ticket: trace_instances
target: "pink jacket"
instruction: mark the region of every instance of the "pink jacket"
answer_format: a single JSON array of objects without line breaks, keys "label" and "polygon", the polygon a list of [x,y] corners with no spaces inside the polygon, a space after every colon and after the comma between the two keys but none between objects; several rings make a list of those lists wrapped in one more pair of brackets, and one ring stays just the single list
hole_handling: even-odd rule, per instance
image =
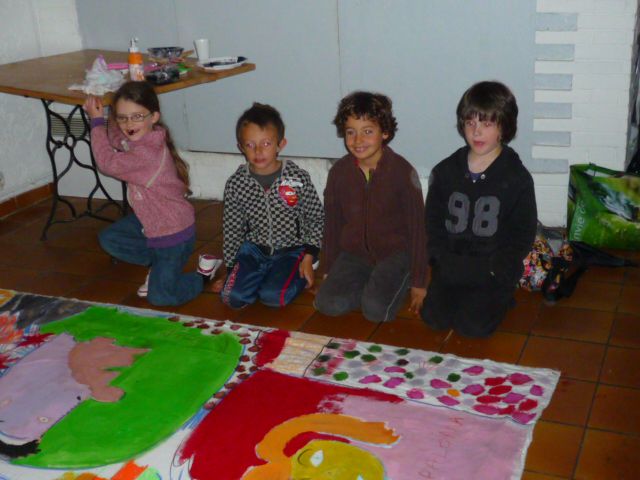
[{"label": "pink jacket", "polygon": [[[142,224],[146,238],[162,237],[180,232],[194,225],[195,221],[194,207],[186,200],[184,183],[178,177],[174,162],[165,140],[165,129],[156,128],[137,141],[128,141],[118,129],[109,132],[112,137],[110,142],[106,126],[97,124],[91,131],[91,142],[95,160],[101,172],[121,180],[127,183],[127,198],[131,207]],[[118,145],[117,151],[112,145]]]}]

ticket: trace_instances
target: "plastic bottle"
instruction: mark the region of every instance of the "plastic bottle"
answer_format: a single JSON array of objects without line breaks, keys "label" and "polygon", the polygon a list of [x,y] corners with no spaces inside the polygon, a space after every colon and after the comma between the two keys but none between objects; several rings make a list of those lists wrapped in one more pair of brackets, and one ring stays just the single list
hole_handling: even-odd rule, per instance
[{"label": "plastic bottle", "polygon": [[137,43],[139,38],[132,38],[130,41],[129,53],[128,58],[130,80],[136,81],[140,81],[145,80],[144,73],[144,69],[142,57],[141,53],[139,51]]}]

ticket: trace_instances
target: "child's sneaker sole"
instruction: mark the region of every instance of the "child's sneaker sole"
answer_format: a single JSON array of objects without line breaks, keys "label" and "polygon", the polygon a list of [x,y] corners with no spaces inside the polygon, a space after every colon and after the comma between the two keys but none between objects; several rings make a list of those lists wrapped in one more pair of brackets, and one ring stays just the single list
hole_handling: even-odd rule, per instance
[{"label": "child's sneaker sole", "polygon": [[207,254],[203,254],[199,256],[197,272],[206,277],[210,279],[214,277],[217,270],[222,264],[222,259]]}]

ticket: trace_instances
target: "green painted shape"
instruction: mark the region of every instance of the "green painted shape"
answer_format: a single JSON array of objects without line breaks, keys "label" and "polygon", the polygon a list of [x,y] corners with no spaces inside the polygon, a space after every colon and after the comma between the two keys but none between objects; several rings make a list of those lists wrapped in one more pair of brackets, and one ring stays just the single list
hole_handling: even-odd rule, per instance
[{"label": "green painted shape", "polygon": [[155,469],[154,468],[148,467],[143,473],[136,478],[136,480],[162,480],[162,478],[159,472]]},{"label": "green painted shape", "polygon": [[410,350],[405,348],[399,348],[401,349],[396,349],[395,352],[398,355],[406,355],[408,354]]},{"label": "green painted shape", "polygon": [[429,362],[437,364],[441,363],[443,361],[443,357],[439,356],[434,356],[429,359]]},{"label": "green painted shape", "polygon": [[351,350],[343,353],[343,357],[348,359],[352,359],[360,355],[360,352],[356,350]]},{"label": "green painted shape", "polygon": [[318,357],[318,361],[321,362],[325,362],[329,361],[332,357],[329,355],[328,355],[324,354],[326,355],[321,355]]},{"label": "green painted shape", "polygon": [[347,372],[339,372],[333,375],[334,379],[338,381],[342,381],[346,380],[349,376]]},{"label": "green painted shape", "polygon": [[461,377],[459,374],[455,373],[450,373],[447,378],[449,381],[453,382],[457,382]]},{"label": "green painted shape", "polygon": [[414,378],[414,374],[411,372],[408,372],[404,373],[404,376],[409,379],[413,379]]},{"label": "green painted shape", "polygon": [[318,376],[323,374],[326,372],[326,368],[322,367],[317,367],[312,370],[313,375]]},{"label": "green painted shape", "polygon": [[148,352],[136,358],[132,365],[123,369],[110,384],[125,390],[125,395],[116,403],[103,403],[90,399],[81,403],[49,430],[42,438],[39,453],[12,460],[16,464],[55,468],[86,468],[124,461],[152,448],[172,434],[191,418],[208,399],[223,386],[236,367],[242,348],[236,336],[228,333],[213,336],[204,334],[198,329],[185,327],[178,323],[159,318],[143,317],[111,308],[92,307],[81,314],[41,326],[42,333],[69,333],[78,341],[87,341],[97,337],[114,338],[119,346],[149,348]]},{"label": "green painted shape", "polygon": [[326,345],[326,348],[333,349],[339,349],[341,346],[341,344],[333,342]]},{"label": "green painted shape", "polygon": [[369,354],[364,354],[366,355],[362,355],[361,360],[365,362],[371,362],[376,360],[376,356]]},{"label": "green painted shape", "polygon": [[371,345],[368,349],[368,351],[373,353],[377,353],[382,351],[382,347],[379,345]]}]

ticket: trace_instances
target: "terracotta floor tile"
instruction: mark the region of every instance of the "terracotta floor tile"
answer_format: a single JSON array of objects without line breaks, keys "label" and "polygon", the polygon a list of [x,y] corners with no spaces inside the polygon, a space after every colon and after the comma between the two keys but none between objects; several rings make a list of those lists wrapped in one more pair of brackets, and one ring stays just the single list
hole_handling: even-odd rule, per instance
[{"label": "terracotta floor tile", "polygon": [[523,472],[522,480],[566,480],[570,477],[559,477],[555,475],[551,476],[534,472],[528,471]]},{"label": "terracotta floor tile", "polygon": [[497,331],[525,334],[529,333],[539,314],[541,304],[537,302],[518,302],[516,306],[508,311],[505,318],[499,327]]},{"label": "terracotta floor tile", "polygon": [[540,420],[536,425],[534,430],[533,439],[528,451],[525,469],[546,474],[557,475],[564,477],[571,477],[579,453],[581,440],[583,435],[584,429],[580,427],[564,425]]},{"label": "terracotta floor tile", "polygon": [[203,293],[190,302],[180,307],[174,307],[174,311],[178,313],[183,313],[188,315],[199,316],[203,318],[222,320],[235,320],[243,310],[234,310],[223,303],[219,294],[207,293]]},{"label": "terracotta floor tile", "polygon": [[440,351],[443,353],[450,353],[467,358],[486,359],[514,364],[518,362],[524,345],[526,341],[526,336],[524,335],[500,332],[496,332],[491,337],[483,339],[472,339],[463,337],[454,333],[442,346]]},{"label": "terracotta floor tile", "polygon": [[78,299],[95,302],[115,304],[119,304],[137,288],[131,283],[120,282],[104,279],[96,279],[90,281],[79,287],[70,291],[67,295]]},{"label": "terracotta floor tile", "polygon": [[640,268],[632,268],[630,267],[626,269],[626,275],[625,284],[627,285],[640,286]]},{"label": "terracotta floor tile", "polygon": [[367,320],[358,311],[337,317],[330,317],[316,312],[299,331],[332,337],[362,340],[368,340],[378,325]]},{"label": "terracotta floor tile", "polygon": [[79,288],[91,280],[91,277],[77,275],[57,272],[42,272],[31,280],[25,290],[30,293],[53,296],[69,296],[70,292]]},{"label": "terracotta floor tile", "polygon": [[439,332],[435,331],[429,327],[421,320],[398,317],[394,321],[381,323],[370,338],[370,341],[378,343],[425,350],[437,352],[446,336],[449,331]]},{"label": "terracotta floor tile", "polygon": [[585,281],[592,282],[622,283],[625,278],[625,268],[617,268],[597,266],[591,266],[583,275],[580,279],[581,282]]},{"label": "terracotta floor tile", "polygon": [[38,221],[42,221],[42,227],[44,227],[44,223],[48,217],[51,209],[51,205],[50,200],[39,203],[33,206],[20,210],[13,214],[7,217],[8,220],[26,225]]},{"label": "terracotta floor tile", "polygon": [[4,239],[4,236],[24,226],[20,222],[9,220],[8,218],[0,220],[0,240]]},{"label": "terracotta floor tile", "polygon": [[640,434],[640,395],[640,390],[614,386],[600,385],[598,388],[589,420],[588,427],[602,430],[608,430],[620,433],[628,433],[636,435]]},{"label": "terracotta floor tile", "polygon": [[142,298],[137,296],[134,289],[132,293],[121,301],[120,304],[123,305],[146,310],[162,312],[163,313],[177,313],[178,306],[155,306],[149,303],[146,298]]},{"label": "terracotta floor tile", "polygon": [[128,263],[120,261],[115,261],[111,260],[110,264],[104,271],[99,274],[102,278],[119,281],[125,281],[137,284],[142,284],[144,281],[148,272],[148,267]]},{"label": "terracotta floor tile", "polygon": [[615,311],[619,300],[621,288],[621,284],[596,282],[580,281],[576,289],[571,297],[562,299],[558,302],[558,306],[610,311]]},{"label": "terracotta floor tile", "polygon": [[550,403],[543,412],[542,419],[561,423],[565,423],[580,426],[586,425],[596,388],[596,383],[563,378],[561,378],[554,392]]},{"label": "terracotta floor tile", "polygon": [[596,344],[558,339],[538,337],[531,337],[528,341],[521,359],[519,363],[528,366],[549,368],[559,370],[564,377],[581,380],[597,381],[606,346]]},{"label": "terracotta floor tile", "polygon": [[284,308],[274,308],[266,306],[260,303],[256,303],[247,307],[242,310],[235,320],[241,323],[275,328],[292,331],[300,329],[311,316],[315,313],[315,309],[309,306],[292,304]]},{"label": "terracotta floor tile", "polygon": [[609,347],[605,359],[600,380],[603,383],[636,388],[640,388],[640,350],[615,347]]},{"label": "terracotta floor tile", "polygon": [[536,335],[563,338],[600,343],[607,343],[615,313],[602,311],[563,307],[556,305],[551,307],[543,305],[537,321],[531,332]]},{"label": "terracotta floor tile", "polygon": [[622,314],[616,314],[609,344],[613,345],[625,347],[640,348],[640,315]]},{"label": "terracotta floor tile", "polygon": [[37,221],[35,222],[21,224],[20,228],[13,230],[13,231],[2,236],[2,240],[9,243],[19,244],[23,246],[37,244],[42,242],[41,237],[42,231],[44,226],[44,222]]},{"label": "terracotta floor tile", "polygon": [[542,303],[543,299],[541,292],[530,292],[521,288],[517,288],[514,296],[517,303]]},{"label": "terracotta floor tile", "polygon": [[636,479],[640,470],[640,457],[638,453],[640,449],[640,437],[625,435],[588,429],[586,433],[582,450],[577,466],[575,478],[583,480]]},{"label": "terracotta floor tile", "polygon": [[625,285],[622,290],[618,308],[618,312],[626,313],[630,313],[640,315],[640,286],[629,285]]},{"label": "terracotta floor tile", "polygon": [[69,227],[63,230],[61,228],[60,231],[48,234],[48,238],[45,242],[49,245],[56,247],[65,248],[75,250],[85,250],[95,252],[104,252],[98,241],[98,233],[95,229],[76,227]]},{"label": "terracotta floor tile", "polygon": [[304,290],[301,294],[292,301],[292,304],[301,305],[312,306],[315,299],[315,292],[310,290]]},{"label": "terracotta floor tile", "polygon": [[54,267],[55,271],[81,275],[94,275],[98,276],[103,274],[106,270],[112,267],[111,257],[105,253],[101,252],[75,251],[66,251],[63,253],[57,253],[54,259],[55,264]]},{"label": "terracotta floor tile", "polygon": [[5,289],[10,289],[20,291],[27,291],[34,278],[38,276],[40,272],[36,270],[28,270],[20,268],[8,266],[2,266],[0,269],[0,276],[1,280],[0,288]]}]

